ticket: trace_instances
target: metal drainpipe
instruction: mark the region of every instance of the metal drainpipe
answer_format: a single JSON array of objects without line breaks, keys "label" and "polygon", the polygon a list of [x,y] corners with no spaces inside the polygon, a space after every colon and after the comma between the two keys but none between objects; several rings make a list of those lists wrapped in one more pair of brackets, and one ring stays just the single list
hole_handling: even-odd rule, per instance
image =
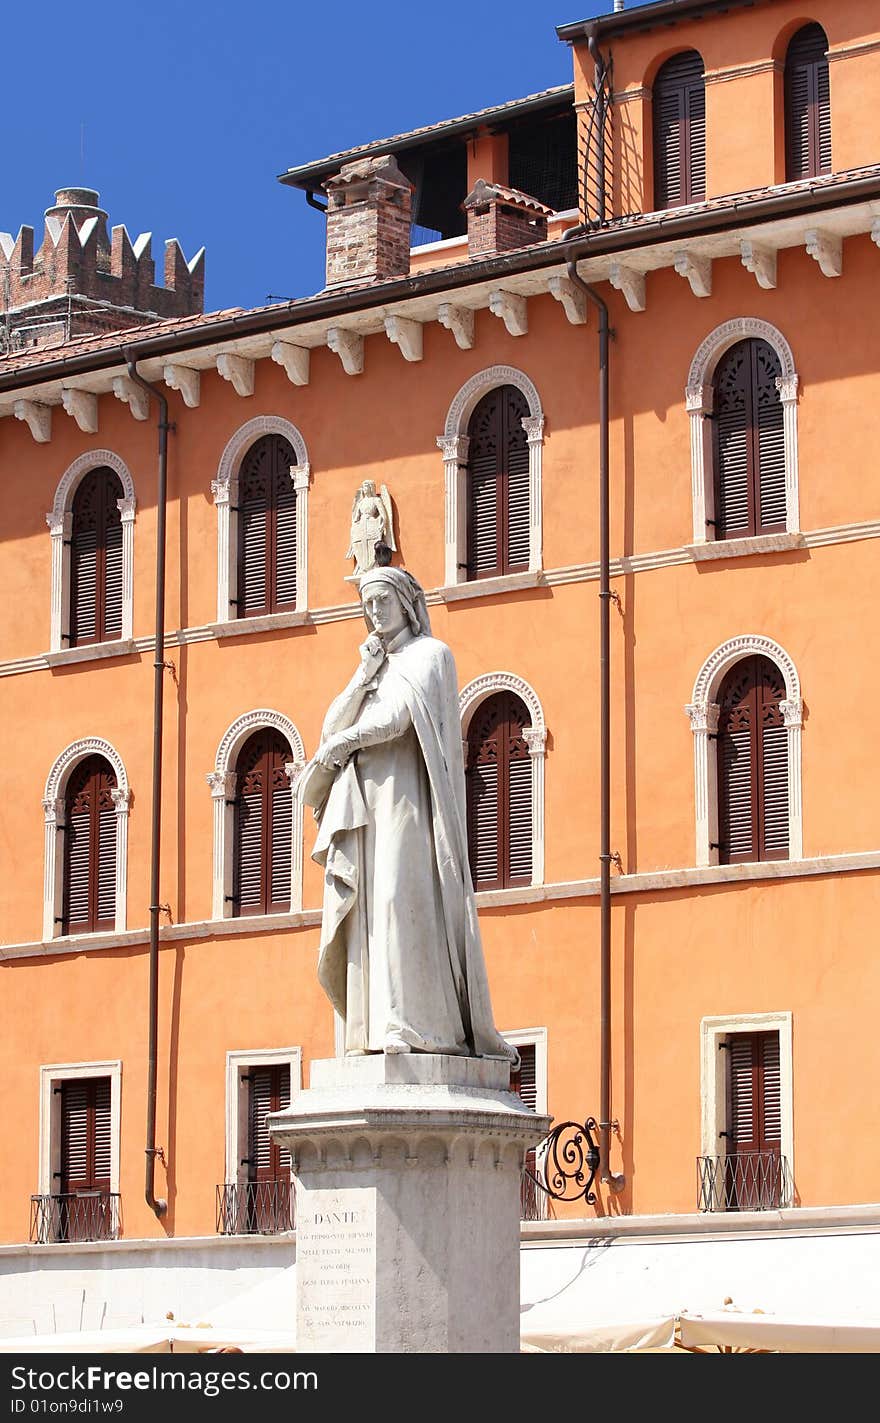
[{"label": "metal drainpipe", "polygon": [[[617,1194],[625,1186],[625,1176],[612,1173],[610,1169],[611,1099],[611,910],[610,871],[612,859],[610,837],[610,604],[612,596],[610,585],[609,492],[609,326],[607,305],[595,290],[581,278],[574,258],[566,263],[567,275],[599,311],[599,333],[600,500],[599,504],[600,628],[600,974],[601,1054],[600,1098],[600,1181]],[[563,239],[581,234],[585,229],[580,225],[563,233]]]},{"label": "metal drainpipe", "polygon": [[168,420],[168,404],[163,394],[141,377],[129,352],[123,350],[131,379],[160,405],[158,428],[157,534],[154,676],[152,806],[150,893],[149,981],[149,1031],[145,1185],[145,1201],[160,1219],[167,1213],[167,1199],[155,1197],[155,1164],[157,1155],[165,1157],[156,1145],[159,911],[159,881],[161,834],[163,683],[165,667],[164,652],[166,533],[167,475],[167,432],[175,428]]}]

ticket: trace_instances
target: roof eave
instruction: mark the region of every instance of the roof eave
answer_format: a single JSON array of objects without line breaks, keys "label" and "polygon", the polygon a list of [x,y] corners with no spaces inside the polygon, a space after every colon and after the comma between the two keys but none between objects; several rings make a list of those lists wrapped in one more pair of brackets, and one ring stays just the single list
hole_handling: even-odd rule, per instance
[{"label": "roof eave", "polygon": [[619,11],[581,21],[564,24],[556,27],[557,38],[572,45],[588,39],[606,40],[633,32],[645,32],[654,28],[671,26],[687,20],[699,19],[711,14],[737,8],[751,7],[766,0],[655,0],[652,4],[639,5],[635,9]]}]

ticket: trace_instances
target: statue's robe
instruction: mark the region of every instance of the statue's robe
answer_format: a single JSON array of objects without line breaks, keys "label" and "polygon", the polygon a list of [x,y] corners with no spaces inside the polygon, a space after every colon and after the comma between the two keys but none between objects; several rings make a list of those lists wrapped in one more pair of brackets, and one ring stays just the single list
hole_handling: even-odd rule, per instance
[{"label": "statue's robe", "polygon": [[345,1052],[384,1051],[389,1041],[425,1052],[505,1058],[515,1064],[519,1057],[494,1026],[467,851],[464,774],[455,664],[450,648],[430,636],[417,636],[386,657],[355,721],[362,747],[337,774],[318,814],[319,830],[312,858],[323,866],[325,885],[318,977],[345,1024]]}]

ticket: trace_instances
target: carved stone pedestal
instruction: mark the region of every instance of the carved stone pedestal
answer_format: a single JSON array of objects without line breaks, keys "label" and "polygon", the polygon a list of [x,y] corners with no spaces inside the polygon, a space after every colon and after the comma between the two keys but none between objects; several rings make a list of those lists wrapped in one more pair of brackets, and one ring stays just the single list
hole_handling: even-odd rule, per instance
[{"label": "carved stone pedestal", "polygon": [[289,1149],[296,1183],[297,1277],[296,1323],[298,1352],[519,1352],[520,1179],[525,1152],[547,1134],[550,1118],[536,1115],[509,1091],[509,1065],[495,1061],[413,1053],[354,1057],[313,1062],[310,1089],[299,1094],[290,1108],[270,1118],[271,1135]]}]

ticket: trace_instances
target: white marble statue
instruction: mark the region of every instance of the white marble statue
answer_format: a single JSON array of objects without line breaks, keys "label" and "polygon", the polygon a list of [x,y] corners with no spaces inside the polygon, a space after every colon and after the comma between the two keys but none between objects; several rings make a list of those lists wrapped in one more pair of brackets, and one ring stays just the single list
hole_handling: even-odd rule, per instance
[{"label": "white marble statue", "polygon": [[382,484],[378,492],[374,480],[365,480],[359,487],[353,501],[349,545],[346,556],[355,558],[354,576],[361,575],[375,565],[375,545],[381,541],[392,550],[396,549],[393,534],[393,520],[390,496],[386,485]]},{"label": "white marble statue", "polygon": [[423,590],[409,572],[385,565],[359,578],[362,607],[370,632],[360,649],[360,667],[328,710],[318,750],[304,776],[303,798],[314,807],[319,828],[312,858],[324,867],[325,885],[318,974],[321,984],[344,1021],[346,1054],[420,1052],[501,1058],[517,1064],[518,1054],[495,1029],[467,854],[464,777],[455,662],[449,647],[431,636]]}]

